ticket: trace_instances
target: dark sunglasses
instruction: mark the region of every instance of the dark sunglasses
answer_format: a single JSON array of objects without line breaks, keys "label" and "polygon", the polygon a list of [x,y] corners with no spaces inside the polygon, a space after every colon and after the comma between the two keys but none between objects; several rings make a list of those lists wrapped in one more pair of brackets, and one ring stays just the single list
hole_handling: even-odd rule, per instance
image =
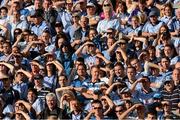
[{"label": "dark sunglasses", "polygon": [[102,107],[94,107],[94,109],[102,109]]},{"label": "dark sunglasses", "polygon": [[105,4],[102,6],[107,7],[111,6],[109,5],[111,4]]},{"label": "dark sunglasses", "polygon": [[114,112],[122,112],[124,110],[117,110]]},{"label": "dark sunglasses", "polygon": [[112,32],[107,32],[107,36],[109,34],[112,34]]}]

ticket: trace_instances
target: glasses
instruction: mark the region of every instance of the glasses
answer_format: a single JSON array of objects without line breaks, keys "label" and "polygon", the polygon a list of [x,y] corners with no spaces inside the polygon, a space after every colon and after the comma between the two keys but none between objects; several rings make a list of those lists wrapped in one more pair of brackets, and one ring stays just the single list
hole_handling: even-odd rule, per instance
[{"label": "glasses", "polygon": [[111,4],[105,4],[102,6],[107,7],[111,6],[109,5]]},{"label": "glasses", "polygon": [[102,107],[94,107],[94,109],[102,109]]},{"label": "glasses", "polygon": [[118,113],[116,112],[122,112],[124,110],[120,109],[122,110],[117,110],[114,112]]},{"label": "glasses", "polygon": [[167,106],[166,107],[171,106],[168,104],[163,104],[163,107]]},{"label": "glasses", "polygon": [[112,34],[112,32],[107,32],[107,35]]}]

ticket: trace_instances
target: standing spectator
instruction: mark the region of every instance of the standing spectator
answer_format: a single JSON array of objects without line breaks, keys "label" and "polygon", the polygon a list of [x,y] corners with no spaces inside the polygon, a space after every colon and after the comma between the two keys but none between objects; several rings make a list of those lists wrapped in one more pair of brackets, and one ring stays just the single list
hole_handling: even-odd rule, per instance
[{"label": "standing spectator", "polygon": [[39,37],[42,35],[43,31],[50,29],[49,28],[48,24],[43,20],[43,10],[41,9],[36,10],[35,12],[31,17],[33,18],[33,22],[34,24],[31,29],[32,33],[33,31],[34,33],[35,34]]}]

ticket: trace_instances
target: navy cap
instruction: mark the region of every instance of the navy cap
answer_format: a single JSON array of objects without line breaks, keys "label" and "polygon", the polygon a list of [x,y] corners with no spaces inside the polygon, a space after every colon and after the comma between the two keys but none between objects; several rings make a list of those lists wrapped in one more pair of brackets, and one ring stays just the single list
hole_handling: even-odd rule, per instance
[{"label": "navy cap", "polygon": [[149,13],[149,17],[155,16],[159,16],[158,15],[156,11],[152,11]]}]

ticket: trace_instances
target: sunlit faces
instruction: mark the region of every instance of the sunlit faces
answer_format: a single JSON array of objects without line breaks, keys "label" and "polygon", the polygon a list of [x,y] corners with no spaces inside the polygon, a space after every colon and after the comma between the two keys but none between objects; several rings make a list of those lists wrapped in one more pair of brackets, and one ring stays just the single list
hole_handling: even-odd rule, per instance
[{"label": "sunlit faces", "polygon": [[124,75],[124,69],[120,66],[118,65],[114,67],[115,72],[116,76],[120,76]]},{"label": "sunlit faces", "polygon": [[67,82],[67,78],[64,76],[59,76],[58,81],[58,82],[61,87],[65,86]]},{"label": "sunlit faces", "polygon": [[136,72],[135,68],[131,67],[128,67],[127,69],[127,73],[128,79],[135,79]]},{"label": "sunlit faces", "polygon": [[179,84],[180,82],[180,70],[178,69],[174,69],[172,75],[172,80],[177,84]]},{"label": "sunlit faces", "polygon": [[78,65],[77,70],[77,74],[80,76],[85,76],[86,74],[86,70],[85,65]]},{"label": "sunlit faces", "polygon": [[165,69],[169,69],[170,62],[168,58],[162,58],[161,61],[161,66]]},{"label": "sunlit faces", "polygon": [[33,91],[29,91],[27,95],[27,98],[30,103],[33,103],[35,101],[36,97],[35,93]]},{"label": "sunlit faces", "polygon": [[88,18],[84,16],[82,16],[80,20],[80,24],[82,28],[85,28],[87,26],[88,22]]},{"label": "sunlit faces", "polygon": [[91,70],[91,76],[95,79],[99,79],[100,71],[101,70],[97,67],[92,67]]},{"label": "sunlit faces", "polygon": [[52,97],[46,97],[46,101],[49,109],[54,109],[56,105],[56,99]]}]

